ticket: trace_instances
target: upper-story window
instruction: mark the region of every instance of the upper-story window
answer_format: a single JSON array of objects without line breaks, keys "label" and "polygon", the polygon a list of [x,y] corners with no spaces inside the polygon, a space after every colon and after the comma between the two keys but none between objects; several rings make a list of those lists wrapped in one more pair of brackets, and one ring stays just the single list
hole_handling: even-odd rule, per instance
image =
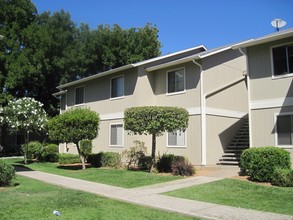
[{"label": "upper-story window", "polygon": [[120,77],[112,78],[111,81],[111,98],[123,97],[124,95],[124,77],[122,76],[118,76]]},{"label": "upper-story window", "polygon": [[75,89],[75,105],[83,104],[84,102],[85,97],[84,96],[84,85],[83,87],[79,87]]},{"label": "upper-story window", "polygon": [[276,76],[284,75],[286,74],[293,73],[293,44],[289,45],[285,45],[277,47],[272,48],[273,66],[273,75]]},{"label": "upper-story window", "polygon": [[167,72],[167,89],[168,93],[174,93],[181,92],[185,91],[185,69],[183,68],[179,68],[181,69],[172,70]]}]

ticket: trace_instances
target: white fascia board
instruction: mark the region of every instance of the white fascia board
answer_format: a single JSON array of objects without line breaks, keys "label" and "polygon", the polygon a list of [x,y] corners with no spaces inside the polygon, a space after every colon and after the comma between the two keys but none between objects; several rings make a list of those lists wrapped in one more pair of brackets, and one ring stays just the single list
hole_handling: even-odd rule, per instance
[{"label": "white fascia board", "polygon": [[241,48],[245,48],[262,44],[274,41],[279,40],[290,37],[293,37],[293,28],[286,30],[271,34],[267,35],[266,36],[255,39],[251,39],[247,41],[237,44],[233,46],[232,45],[232,49],[236,49],[234,50]]},{"label": "white fascia board", "polygon": [[161,56],[147,60],[139,62],[134,64],[134,67],[140,66],[146,64],[156,61],[170,57],[178,55],[189,51],[198,49],[203,48],[206,52],[207,50],[207,48],[203,45],[202,45],[195,47],[186,49],[181,51],[176,52]]},{"label": "white fascia board", "polygon": [[105,76],[121,71],[135,67],[134,66],[134,64],[130,64],[117,68],[100,73],[87,77],[84,78],[79,80],[74,81],[58,86],[57,89],[61,90],[61,89],[78,84],[82,83],[98,78]]},{"label": "white fascia board", "polygon": [[61,91],[51,94],[56,97],[57,96],[62,95],[67,93],[67,90],[61,90]]},{"label": "white fascia board", "polygon": [[229,47],[225,47],[218,50],[217,49],[213,50],[211,50],[211,52],[206,51],[198,53],[199,54],[192,55],[188,57],[183,58],[178,60],[173,61],[159,65],[154,66],[147,68],[146,69],[147,72],[151,72],[156,70],[164,68],[169,67],[180,64],[192,61],[193,60],[197,60],[205,58],[222,52],[227,50],[231,49],[231,46],[227,46]]},{"label": "white fascia board", "polygon": [[156,70],[168,67],[181,64],[184,63],[189,62],[195,59],[196,59],[196,57],[198,56],[195,55],[185,58],[173,61],[158,65],[147,68],[146,69],[147,72],[151,72]]}]

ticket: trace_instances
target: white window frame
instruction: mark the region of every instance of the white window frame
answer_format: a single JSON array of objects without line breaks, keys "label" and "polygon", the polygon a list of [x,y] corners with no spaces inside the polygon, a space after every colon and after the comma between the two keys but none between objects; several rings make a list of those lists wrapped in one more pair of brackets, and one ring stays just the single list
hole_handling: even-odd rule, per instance
[{"label": "white window frame", "polygon": [[[83,85],[84,86],[79,86],[74,88],[74,106],[81,106],[85,104],[85,86]],[[77,89],[81,89],[79,88],[83,88],[83,102],[81,103],[76,104],[76,93]]]},{"label": "white window frame", "polygon": [[[124,124],[122,123],[111,123],[109,126],[109,146],[112,147],[123,148],[124,146]],[[111,142],[111,134],[112,136],[111,131],[112,126],[113,126],[115,125],[121,125],[122,127],[122,138],[121,143],[122,141],[121,145],[112,145]]]},{"label": "white window frame", "polygon": [[285,43],[276,45],[270,47],[270,51],[271,67],[271,71],[272,79],[277,79],[291,77],[293,76],[293,72],[291,73],[289,73],[281,75],[274,75],[274,64],[273,49],[279,47],[292,45],[293,47],[293,42],[289,42]]},{"label": "white window frame", "polygon": [[[185,67],[178,67],[180,68],[173,69],[166,71],[166,94],[169,95],[173,95],[182,94],[186,93],[186,72]],[[168,74],[171,72],[177,71],[178,70],[183,70],[183,74],[184,80],[183,84],[184,88],[182,91],[178,91],[172,92],[169,93],[169,85]]]},{"label": "white window frame", "polygon": [[[278,142],[278,135],[277,124],[277,120],[278,116],[283,116],[292,115],[293,117],[293,112],[287,112],[285,113],[275,113],[274,116],[274,123],[275,127],[274,131],[275,135],[275,146],[277,146],[281,148],[289,149],[293,149],[293,145],[279,145]],[[291,135],[292,141],[293,139],[293,133],[292,131]]]},{"label": "white window frame", "polygon": [[[169,137],[169,132],[166,132],[166,137],[167,147],[170,148],[186,148],[187,146],[187,130],[185,130],[184,133],[184,143],[186,144],[182,145],[169,145],[169,140],[168,135]],[[177,132],[179,131],[178,129]]]},{"label": "white window frame", "polygon": [[[125,79],[124,75],[120,75],[118,76],[117,76],[110,78],[110,100],[112,100],[123,99],[125,95]],[[116,97],[112,97],[112,80],[116,79],[118,78],[123,78],[123,95],[121,96]]]}]

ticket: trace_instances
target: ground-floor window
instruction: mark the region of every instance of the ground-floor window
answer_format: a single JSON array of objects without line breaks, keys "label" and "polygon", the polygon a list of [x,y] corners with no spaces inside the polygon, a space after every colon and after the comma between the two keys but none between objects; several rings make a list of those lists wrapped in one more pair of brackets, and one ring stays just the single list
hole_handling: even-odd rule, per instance
[{"label": "ground-floor window", "polygon": [[180,130],[176,130],[178,131],[170,132],[168,134],[168,145],[169,147],[176,146],[185,147],[186,145],[186,136],[185,131]]},{"label": "ground-floor window", "polygon": [[276,123],[277,129],[277,144],[280,145],[292,145],[293,141],[293,115],[279,115],[278,114]]},{"label": "ground-floor window", "polygon": [[122,147],[123,145],[123,124],[111,124],[110,127],[110,146],[117,146]]}]

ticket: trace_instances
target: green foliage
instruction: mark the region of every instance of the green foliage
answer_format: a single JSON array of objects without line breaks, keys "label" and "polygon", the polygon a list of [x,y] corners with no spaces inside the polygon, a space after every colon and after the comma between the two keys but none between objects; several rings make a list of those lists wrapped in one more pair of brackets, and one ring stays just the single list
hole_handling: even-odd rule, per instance
[{"label": "green foliage", "polygon": [[92,152],[92,141],[90,140],[81,140],[80,143],[80,150],[82,155],[86,158],[88,158],[88,157]]},{"label": "green foliage", "polygon": [[90,154],[88,158],[88,163],[92,164],[91,165],[91,166],[98,167],[112,167],[117,168],[121,166],[121,157],[119,153],[115,152],[101,152],[97,154]]},{"label": "green foliage", "polygon": [[[41,157],[43,145],[40,142],[36,141],[32,141],[28,143],[28,147],[27,156],[28,159],[39,159]],[[25,147],[23,144],[22,146],[23,150]]]},{"label": "green foliage", "polygon": [[87,24],[81,24],[79,28],[71,19],[70,14],[62,10],[54,13],[46,12],[38,14],[33,2],[29,0],[18,0],[8,1],[2,0],[0,3],[0,34],[6,37],[0,41],[0,104],[6,104],[8,100],[12,97],[20,98],[26,96],[36,97],[37,100],[43,103],[46,111],[51,116],[58,114],[58,100],[50,94],[55,92],[58,85],[130,63],[136,62],[159,56],[161,44],[158,40],[158,29],[148,24],[141,28],[122,29],[118,24],[112,27],[108,25],[100,25],[97,29],[91,30]]},{"label": "green foliage", "polygon": [[129,108],[124,111],[124,129],[130,133],[142,135],[143,134],[148,135],[152,135],[152,150],[151,154],[152,158],[152,164],[150,170],[151,173],[155,163],[156,145],[156,137],[161,135],[165,132],[172,132],[176,130],[185,130],[188,126],[189,114],[187,110],[183,108],[175,107],[147,106],[142,107],[137,107]]},{"label": "green foliage", "polygon": [[100,167],[102,166],[101,161],[101,159],[102,153],[97,153],[99,154],[89,154],[88,159],[87,157],[87,162],[90,163],[91,166],[96,167]]},{"label": "green foliage", "polygon": [[119,153],[115,152],[102,152],[100,153],[101,155],[101,166],[104,167],[113,167],[117,168],[117,167],[121,166],[121,157]]},{"label": "green foliage", "polygon": [[273,173],[271,183],[274,185],[284,187],[293,187],[293,170],[291,169],[286,169],[276,168]]},{"label": "green foliage", "polygon": [[137,140],[136,140],[132,143],[134,143],[134,146],[129,149],[122,152],[122,156],[126,158],[127,166],[128,170],[130,167],[130,166],[137,167],[138,163],[140,157],[145,156],[145,155],[147,152],[147,148],[145,147],[145,143]]},{"label": "green foliage", "polygon": [[13,178],[15,178],[15,171],[14,167],[10,164],[7,164],[5,161],[1,160],[0,161],[0,186],[6,186],[10,185]]},{"label": "green foliage", "polygon": [[176,156],[172,164],[172,174],[175,175],[187,176],[191,176],[195,174],[195,169],[192,165],[188,160],[181,156]]},{"label": "green foliage", "polygon": [[275,147],[260,147],[258,148],[251,148],[244,150],[240,158],[240,166],[241,172],[250,176],[252,180],[269,182],[272,180],[272,176],[276,168],[282,168],[286,169],[291,167],[291,161],[289,152],[283,149]]},{"label": "green foliage", "polygon": [[67,111],[49,120],[48,124],[49,136],[51,140],[56,141],[63,143],[73,143],[78,144],[82,140],[87,139],[91,140],[95,138],[98,134],[99,122],[99,115],[95,112],[88,109],[82,108],[75,108]]},{"label": "green foliage", "polygon": [[22,134],[36,133],[46,130],[45,126],[47,122],[47,115],[43,108],[43,104],[39,102],[32,98],[26,97],[18,99],[9,101],[8,105],[3,109],[4,120],[9,127],[10,131],[15,133],[18,132]]},{"label": "green foliage", "polygon": [[156,136],[161,135],[164,131],[170,132],[181,129],[184,130],[188,127],[188,123],[189,115],[186,109],[181,108],[177,107],[172,107],[150,106],[143,107],[135,107],[126,109],[124,113],[124,122],[125,130],[135,134],[156,134]]},{"label": "green foliage", "polygon": [[63,153],[59,155],[59,164],[71,164],[80,163],[80,159],[78,155],[74,154],[71,154]]},{"label": "green foliage", "polygon": [[47,144],[49,145],[44,146],[42,151],[41,154],[40,161],[53,162],[58,162],[59,158],[59,150],[58,145],[54,144]]},{"label": "green foliage", "polygon": [[141,155],[138,159],[138,165],[137,165],[139,170],[150,170],[152,163],[152,157],[150,156]]},{"label": "green foliage", "polygon": [[159,172],[172,172],[172,163],[173,163],[175,159],[175,155],[173,154],[163,154],[163,156],[159,158],[159,161],[157,163],[157,168]]}]

